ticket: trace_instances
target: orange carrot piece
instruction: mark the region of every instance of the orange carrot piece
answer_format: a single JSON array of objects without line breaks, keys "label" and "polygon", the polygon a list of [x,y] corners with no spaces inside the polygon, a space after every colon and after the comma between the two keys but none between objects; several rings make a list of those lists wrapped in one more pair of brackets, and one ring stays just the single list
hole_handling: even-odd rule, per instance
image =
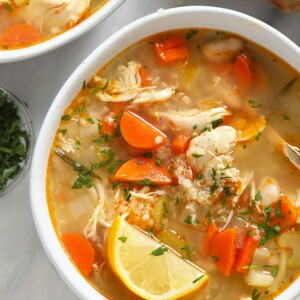
[{"label": "orange carrot piece", "polygon": [[259,246],[260,238],[261,237],[259,229],[255,226],[254,225],[250,225],[245,227],[244,232],[243,245],[242,249],[239,250],[236,258],[235,269],[238,272],[244,274],[249,270],[242,268],[250,265],[256,248]]},{"label": "orange carrot piece", "polygon": [[117,116],[119,115],[125,110],[126,106],[126,103],[124,102],[112,102],[112,111],[116,117]]},{"label": "orange carrot piece", "polygon": [[142,67],[140,69],[139,67],[139,72],[141,79],[141,86],[143,87],[150,86],[151,84],[150,80],[148,79],[149,75],[147,71],[148,70],[144,70],[146,69]]},{"label": "orange carrot piece", "polygon": [[39,28],[36,27],[32,25],[25,23],[17,23],[12,25],[5,30],[4,31],[0,37],[0,41],[2,45],[11,46],[18,46],[29,45],[39,40],[43,37],[39,29]]},{"label": "orange carrot piece", "polygon": [[251,64],[249,59],[245,54],[242,54],[238,55],[234,63],[233,70],[233,74],[235,78],[238,85],[241,85],[242,88],[246,88],[252,83],[253,79],[253,75],[251,70],[250,67]]},{"label": "orange carrot piece", "polygon": [[164,41],[155,43],[154,45],[154,49],[155,53],[160,60],[164,63],[169,63],[174,62],[180,60],[184,60],[188,58],[189,54],[187,43],[185,38],[180,36],[173,36]]},{"label": "orange carrot piece", "polygon": [[119,168],[115,174],[114,179],[122,182],[130,182],[141,183],[141,181],[146,180],[146,184],[164,185],[172,183],[172,177],[171,175],[165,166],[161,166],[157,165],[156,160],[152,158],[136,157],[126,162]]},{"label": "orange carrot piece", "polygon": [[87,276],[93,271],[93,265],[95,261],[95,252],[93,247],[89,241],[85,237],[80,234],[76,233],[66,233],[61,236],[61,238],[67,253],[69,254],[71,258],[84,275]]},{"label": "orange carrot piece", "polygon": [[166,135],[145,120],[140,117],[134,113],[125,111],[121,119],[120,123],[120,127],[121,133],[126,142],[135,148],[145,150],[153,150],[166,143]]},{"label": "orange carrot piece", "polygon": [[226,276],[230,276],[232,273],[234,267],[237,247],[237,228],[233,227],[225,230],[219,233],[214,237],[212,241],[211,254],[212,259],[214,259],[219,270]]},{"label": "orange carrot piece", "polygon": [[189,143],[191,139],[189,136],[182,134],[178,135],[173,139],[173,140],[171,144],[171,150],[176,154],[180,154],[185,153],[188,147]]},{"label": "orange carrot piece", "polygon": [[208,227],[207,233],[204,240],[201,253],[206,256],[210,254],[211,252],[212,242],[214,238],[219,232],[219,228],[215,223],[215,221],[211,221]]},{"label": "orange carrot piece", "polygon": [[289,200],[286,196],[282,195],[281,194],[280,198],[273,206],[274,213],[270,221],[270,225],[273,226],[276,224],[280,224],[281,232],[286,230],[292,227],[296,222],[298,217],[298,213],[297,209]]}]

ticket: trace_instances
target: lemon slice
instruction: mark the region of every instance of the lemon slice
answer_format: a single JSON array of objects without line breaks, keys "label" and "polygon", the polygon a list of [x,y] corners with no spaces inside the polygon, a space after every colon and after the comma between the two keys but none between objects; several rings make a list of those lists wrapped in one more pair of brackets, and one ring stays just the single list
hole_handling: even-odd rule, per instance
[{"label": "lemon slice", "polygon": [[176,252],[152,238],[148,236],[140,230],[132,226],[119,216],[117,216],[108,234],[108,257],[110,265],[115,273],[127,287],[131,291],[144,299],[155,300],[177,299],[192,293],[205,287],[208,277],[203,270],[180,257]]}]

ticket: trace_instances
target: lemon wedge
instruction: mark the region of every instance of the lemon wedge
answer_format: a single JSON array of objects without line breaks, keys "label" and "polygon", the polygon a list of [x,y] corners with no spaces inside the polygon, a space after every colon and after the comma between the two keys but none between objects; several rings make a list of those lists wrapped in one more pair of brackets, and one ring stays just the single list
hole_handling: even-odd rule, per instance
[{"label": "lemon wedge", "polygon": [[144,299],[155,300],[177,299],[188,295],[205,287],[208,280],[208,276],[203,270],[181,257],[171,249],[146,234],[137,228],[132,226],[118,215],[108,233],[108,259],[112,269],[130,291]]}]

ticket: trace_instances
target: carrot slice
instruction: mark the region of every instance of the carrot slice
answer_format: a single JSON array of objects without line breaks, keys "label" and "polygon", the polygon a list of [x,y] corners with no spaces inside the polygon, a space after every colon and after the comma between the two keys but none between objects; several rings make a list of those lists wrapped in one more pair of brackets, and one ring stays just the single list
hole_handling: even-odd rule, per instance
[{"label": "carrot slice", "polygon": [[137,115],[131,112],[125,111],[121,119],[120,123],[120,127],[121,133],[126,142],[132,146],[138,149],[147,150],[153,150],[164,144],[166,141],[166,135],[160,131],[148,122]]},{"label": "carrot slice", "polygon": [[154,44],[154,49],[155,53],[162,63],[169,63],[174,62],[180,60],[184,60],[188,58],[189,54],[187,43],[185,38],[180,36],[173,36],[164,41],[158,42]]},{"label": "carrot slice", "polygon": [[93,265],[95,261],[95,253],[94,249],[89,241],[85,237],[80,234],[76,233],[66,233],[61,236],[62,241],[67,252],[71,258],[84,275],[87,276],[91,273],[93,269]]},{"label": "carrot slice", "polygon": [[249,59],[245,54],[242,54],[238,55],[234,63],[233,70],[233,74],[236,80],[237,84],[241,86],[242,88],[246,88],[252,83],[253,79],[253,75],[251,70],[250,67],[251,64]]},{"label": "carrot slice", "polygon": [[139,72],[141,79],[141,86],[143,87],[150,86],[151,84],[150,80],[148,79],[149,75],[147,71],[146,72],[145,68],[139,68]]},{"label": "carrot slice", "polygon": [[248,270],[242,267],[249,266],[252,260],[255,250],[259,245],[260,239],[260,232],[258,228],[256,226],[250,225],[251,226],[246,226],[244,230],[243,247],[239,251],[236,258],[235,269],[238,272],[243,274],[247,273]]},{"label": "carrot slice", "polygon": [[123,182],[128,182],[143,183],[140,181],[145,181],[145,184],[149,184],[162,185],[170,184],[172,182],[172,178],[169,172],[165,166],[161,166],[156,163],[155,159],[151,158],[140,157],[136,157],[128,161],[121,166],[115,174],[114,179]]},{"label": "carrot slice", "polygon": [[205,255],[209,255],[211,252],[212,242],[214,238],[219,232],[219,228],[215,223],[215,221],[211,221],[208,227],[208,230],[203,243],[202,250],[202,254]]},{"label": "carrot slice", "polygon": [[171,148],[174,153],[176,154],[180,154],[185,153],[188,147],[189,143],[191,139],[189,136],[182,134],[178,135],[173,139],[173,140],[171,144]]},{"label": "carrot slice", "polygon": [[226,276],[231,276],[234,266],[236,254],[237,246],[237,228],[233,227],[225,230],[219,233],[214,237],[212,241],[211,254],[212,259],[214,259],[219,270]]},{"label": "carrot slice", "polygon": [[274,213],[270,221],[270,225],[273,226],[277,224],[279,224],[281,229],[281,232],[286,230],[292,227],[296,222],[298,217],[298,213],[297,209],[289,200],[286,196],[282,195],[281,194],[280,198],[273,206]]},{"label": "carrot slice", "polygon": [[39,29],[39,28],[36,27],[32,25],[25,23],[17,23],[12,25],[5,30],[0,38],[0,41],[2,45],[11,46],[18,46],[29,45],[39,40],[43,37]]}]

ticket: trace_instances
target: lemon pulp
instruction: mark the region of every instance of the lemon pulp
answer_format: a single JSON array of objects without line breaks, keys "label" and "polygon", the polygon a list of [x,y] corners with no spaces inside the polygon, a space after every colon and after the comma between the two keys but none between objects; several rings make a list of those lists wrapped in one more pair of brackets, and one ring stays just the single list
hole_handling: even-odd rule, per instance
[{"label": "lemon pulp", "polygon": [[115,273],[127,287],[131,291],[142,298],[152,300],[158,299],[162,300],[169,299],[177,299],[190,294],[204,287],[208,280],[208,276],[203,270],[181,257],[171,249],[160,243],[156,240],[148,236],[140,230],[132,226],[119,216],[117,216],[108,234],[108,259],[112,269]]}]

